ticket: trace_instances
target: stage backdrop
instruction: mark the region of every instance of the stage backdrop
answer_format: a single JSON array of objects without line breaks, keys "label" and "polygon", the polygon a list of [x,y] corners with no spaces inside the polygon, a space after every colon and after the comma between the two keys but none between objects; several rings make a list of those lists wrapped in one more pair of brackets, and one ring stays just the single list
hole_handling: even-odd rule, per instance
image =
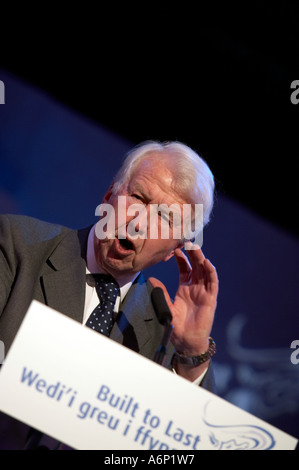
[{"label": "stage backdrop", "polygon": [[[220,295],[213,334],[219,350],[214,361],[219,395],[285,431],[299,437],[299,364],[291,360],[291,343],[299,338],[298,315],[299,244],[297,239],[264,221],[236,202],[218,194],[212,221],[204,232],[203,252],[217,267],[220,280]],[[50,97],[0,70],[0,79],[5,83],[5,104],[0,105],[0,213],[24,214],[75,228],[81,228],[96,221],[94,212],[125,154],[135,143],[127,141],[66,108]],[[148,274],[159,277],[168,287],[172,296],[175,292],[178,280],[177,271],[174,260],[148,270]]]}]

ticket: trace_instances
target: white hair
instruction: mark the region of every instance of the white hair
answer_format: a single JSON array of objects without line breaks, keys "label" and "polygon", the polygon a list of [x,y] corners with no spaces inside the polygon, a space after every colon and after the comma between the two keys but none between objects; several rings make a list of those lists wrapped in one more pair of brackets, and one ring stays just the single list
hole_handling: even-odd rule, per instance
[{"label": "white hair", "polygon": [[214,200],[214,177],[207,163],[196,152],[186,145],[178,141],[160,143],[156,141],[146,141],[133,148],[127,155],[122,166],[116,175],[114,179],[113,193],[115,194],[121,189],[129,183],[135,171],[141,162],[158,156],[160,161],[164,161],[173,176],[173,188],[175,192],[185,197],[187,204],[203,204],[203,224],[205,225],[209,222]]}]

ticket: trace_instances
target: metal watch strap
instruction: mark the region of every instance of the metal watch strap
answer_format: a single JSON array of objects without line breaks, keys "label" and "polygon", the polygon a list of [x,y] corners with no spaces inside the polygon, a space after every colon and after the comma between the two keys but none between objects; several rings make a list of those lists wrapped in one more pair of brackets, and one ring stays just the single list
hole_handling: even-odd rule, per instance
[{"label": "metal watch strap", "polygon": [[173,357],[173,361],[175,359],[178,363],[183,364],[190,365],[195,367],[200,365],[207,361],[216,354],[216,344],[214,340],[210,337],[209,340],[209,349],[204,353],[197,356],[185,356],[176,352]]}]

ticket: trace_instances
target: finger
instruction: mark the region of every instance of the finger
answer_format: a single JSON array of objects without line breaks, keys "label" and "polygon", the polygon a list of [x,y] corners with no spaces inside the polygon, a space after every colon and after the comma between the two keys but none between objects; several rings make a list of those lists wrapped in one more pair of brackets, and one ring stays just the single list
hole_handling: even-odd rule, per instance
[{"label": "finger", "polygon": [[175,254],[175,258],[178,266],[180,279],[179,278],[180,282],[188,282],[189,279],[192,274],[192,268],[188,258],[187,257],[180,249],[176,249],[174,253]]},{"label": "finger", "polygon": [[205,259],[205,257],[201,249],[198,244],[197,246],[196,244],[192,246],[196,249],[190,250],[189,249],[188,253],[193,273],[193,278],[199,280],[203,280],[204,274],[203,268]]},{"label": "finger", "polygon": [[191,266],[193,261],[196,263],[203,263],[203,262],[205,259],[205,257],[199,245],[195,244],[193,244],[193,248],[192,250],[188,250],[188,253],[190,258]]},{"label": "finger", "polygon": [[205,259],[204,264],[204,266],[206,277],[207,286],[209,290],[213,295],[217,295],[219,286],[219,281],[216,269],[211,262],[207,259]]}]

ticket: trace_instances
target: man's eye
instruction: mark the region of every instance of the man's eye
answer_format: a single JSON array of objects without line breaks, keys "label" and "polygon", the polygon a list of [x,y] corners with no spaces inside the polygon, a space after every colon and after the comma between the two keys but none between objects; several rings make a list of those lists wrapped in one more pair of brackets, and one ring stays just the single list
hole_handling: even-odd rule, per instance
[{"label": "man's eye", "polygon": [[136,194],[132,194],[132,197],[136,198],[134,199],[142,200],[142,197],[140,195]]}]

